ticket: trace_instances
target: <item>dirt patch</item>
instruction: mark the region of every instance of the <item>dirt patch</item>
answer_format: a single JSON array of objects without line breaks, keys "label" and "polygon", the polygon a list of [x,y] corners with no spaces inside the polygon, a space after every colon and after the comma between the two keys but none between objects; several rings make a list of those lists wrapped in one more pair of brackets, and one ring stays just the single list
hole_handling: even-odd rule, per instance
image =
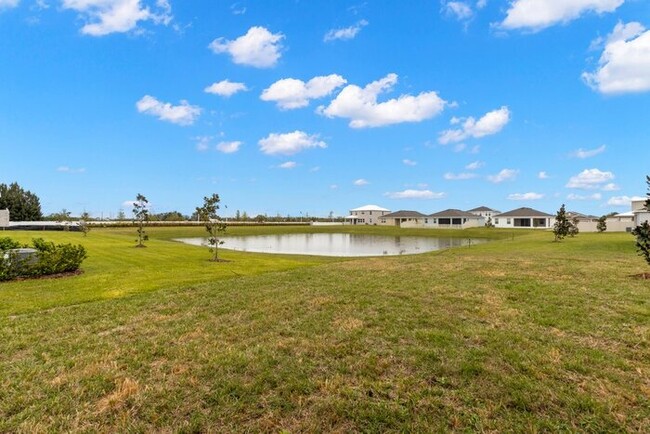
[{"label": "dirt patch", "polygon": [[648,272],[644,273],[636,274],[629,276],[636,279],[649,280],[650,280],[650,273],[646,273]]},{"label": "dirt patch", "polygon": [[123,407],[128,399],[135,395],[140,391],[140,387],[137,381],[127,378],[126,378],[121,381],[116,381],[116,387],[114,391],[100,400],[97,405],[98,411],[102,413],[108,410],[115,410]]}]

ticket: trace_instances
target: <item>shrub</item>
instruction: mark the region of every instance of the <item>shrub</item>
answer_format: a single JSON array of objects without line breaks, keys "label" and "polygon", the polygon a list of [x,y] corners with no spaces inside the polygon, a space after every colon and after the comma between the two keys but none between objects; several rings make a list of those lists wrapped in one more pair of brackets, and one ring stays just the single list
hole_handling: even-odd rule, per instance
[{"label": "shrub", "polygon": [[[32,246],[38,251],[35,260],[27,259],[21,259],[15,254],[11,252],[4,253],[0,259],[0,281],[14,279],[18,277],[37,277],[61,273],[76,271],[87,256],[85,248],[81,245],[63,244],[56,245],[41,238],[32,239]],[[21,247],[19,243],[10,243],[2,239],[3,250],[6,251],[5,245],[15,248]]]},{"label": "shrub", "polygon": [[8,237],[4,237],[0,238],[0,251],[4,252],[11,249],[15,249],[23,247],[19,242],[15,241]]}]

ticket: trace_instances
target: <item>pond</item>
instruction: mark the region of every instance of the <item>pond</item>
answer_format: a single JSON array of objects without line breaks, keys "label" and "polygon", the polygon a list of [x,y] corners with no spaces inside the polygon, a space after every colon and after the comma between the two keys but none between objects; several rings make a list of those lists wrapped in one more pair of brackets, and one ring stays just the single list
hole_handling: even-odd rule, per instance
[{"label": "pond", "polygon": [[[263,253],[348,257],[377,256],[389,256],[407,254],[415,254],[456,247],[478,244],[486,241],[479,239],[458,238],[412,237],[363,235],[335,233],[331,234],[318,233],[314,234],[293,234],[271,235],[241,236],[229,236],[221,238],[224,242],[221,248],[239,251]],[[181,238],[175,240],[192,245],[207,245],[207,238]]]}]

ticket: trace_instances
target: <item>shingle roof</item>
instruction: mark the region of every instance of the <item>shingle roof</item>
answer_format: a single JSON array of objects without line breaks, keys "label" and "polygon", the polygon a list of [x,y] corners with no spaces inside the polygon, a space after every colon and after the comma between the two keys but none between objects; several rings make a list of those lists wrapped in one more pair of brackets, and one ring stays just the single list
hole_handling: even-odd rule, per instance
[{"label": "shingle roof", "polygon": [[449,209],[435,213],[429,215],[429,217],[459,217],[476,218],[480,217],[469,212],[464,211],[456,209]]},{"label": "shingle roof", "polygon": [[376,205],[366,205],[361,207],[350,210],[353,211],[383,211],[388,212],[391,210],[384,208],[380,207]]},{"label": "shingle roof", "polygon": [[481,206],[467,211],[468,212],[479,212],[486,211],[499,212],[496,210],[485,206]]},{"label": "shingle roof", "polygon": [[495,217],[553,217],[553,215],[549,214],[527,207],[523,207],[496,215]]},{"label": "shingle roof", "polygon": [[382,218],[420,218],[427,217],[427,216],[421,213],[416,211],[401,210],[389,214],[383,215]]}]

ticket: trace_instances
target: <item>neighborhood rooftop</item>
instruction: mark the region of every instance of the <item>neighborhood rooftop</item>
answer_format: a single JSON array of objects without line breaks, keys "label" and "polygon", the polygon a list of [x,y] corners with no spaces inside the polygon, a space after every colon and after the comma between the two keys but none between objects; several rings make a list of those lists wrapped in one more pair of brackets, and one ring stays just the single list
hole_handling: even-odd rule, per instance
[{"label": "neighborhood rooftop", "polygon": [[497,210],[484,206],[481,206],[476,208],[468,210],[467,212],[490,212],[488,211],[496,212]]},{"label": "neighborhood rooftop", "polygon": [[497,217],[555,217],[552,215],[531,208],[525,207],[520,208],[503,213],[497,215]]},{"label": "neighborhood rooftop", "polygon": [[427,217],[426,215],[416,211],[401,210],[389,214],[385,214],[382,218],[420,218]]},{"label": "neighborhood rooftop", "polygon": [[468,211],[464,211],[457,209],[449,209],[435,213],[429,215],[429,217],[460,217],[477,218],[477,216]]},{"label": "neighborhood rooftop", "polygon": [[376,205],[366,205],[361,207],[350,210],[351,211],[381,211],[388,212],[391,210],[384,208],[380,207]]}]

